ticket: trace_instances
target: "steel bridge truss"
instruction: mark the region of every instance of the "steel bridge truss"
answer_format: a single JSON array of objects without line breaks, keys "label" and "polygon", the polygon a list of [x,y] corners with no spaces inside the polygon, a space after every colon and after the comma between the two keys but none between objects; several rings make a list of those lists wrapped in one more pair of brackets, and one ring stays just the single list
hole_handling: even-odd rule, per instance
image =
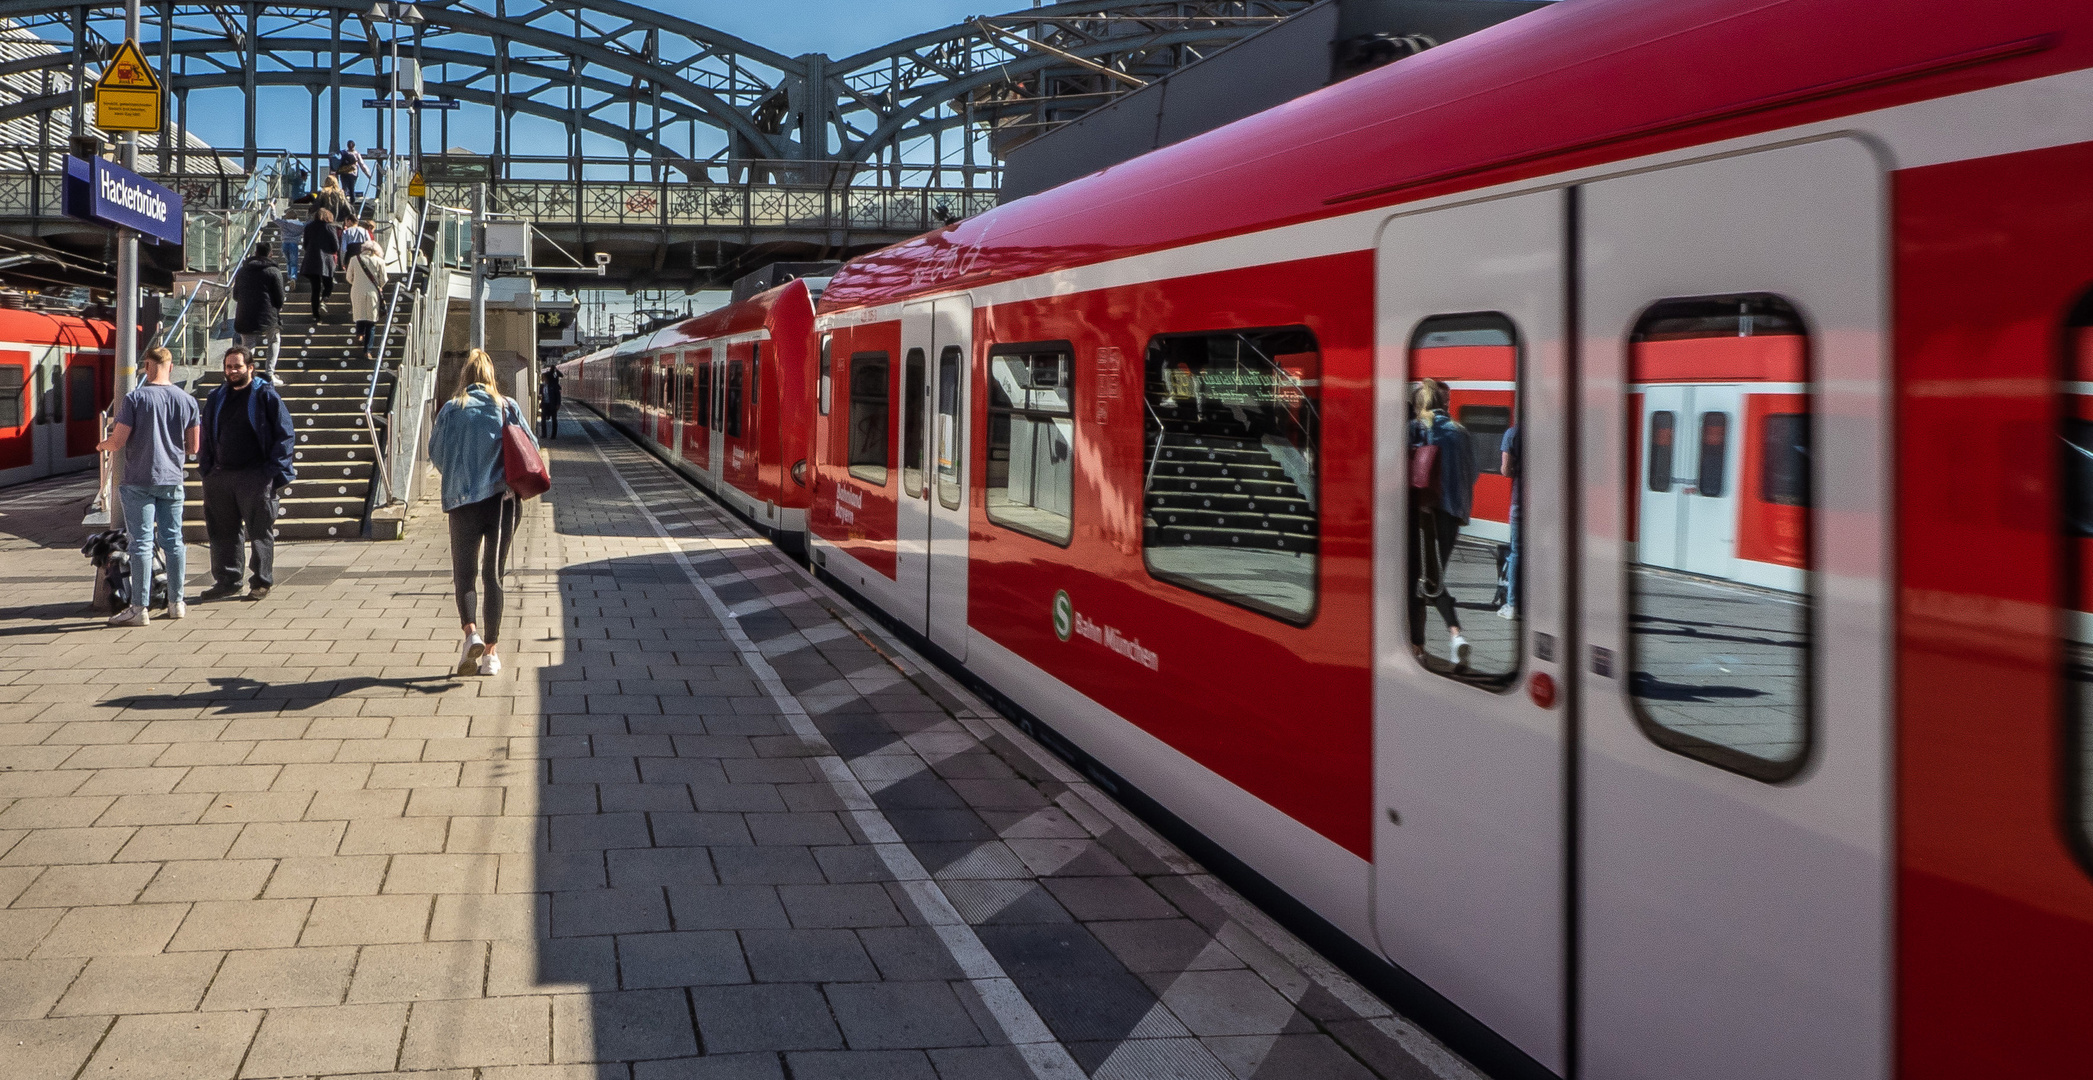
[{"label": "steel bridge truss", "polygon": [[[616,167],[632,179],[993,189],[996,172],[984,140],[1000,151],[1309,6],[1310,0],[1079,0],[979,19],[837,60],[818,53],[790,58],[720,31],[619,0],[433,0],[391,5],[363,0],[302,0],[286,3],[146,1],[143,52],[157,60],[174,96],[176,120],[187,128],[192,92],[238,89],[244,109],[244,147],[225,148],[250,166],[259,154],[258,113],[263,88],[300,87],[309,93],[314,164],[364,128],[359,100],[392,88],[392,53],[417,60],[427,97],[454,99],[477,111],[437,114],[442,146],[476,144],[472,168],[491,178],[582,179]],[[1,74],[58,68],[57,93],[4,95],[0,120],[78,107],[81,91],[121,39],[121,7],[117,4],[0,0],[0,16],[60,47],[57,53],[8,62]],[[161,150],[160,172],[180,171],[181,146]]]}]

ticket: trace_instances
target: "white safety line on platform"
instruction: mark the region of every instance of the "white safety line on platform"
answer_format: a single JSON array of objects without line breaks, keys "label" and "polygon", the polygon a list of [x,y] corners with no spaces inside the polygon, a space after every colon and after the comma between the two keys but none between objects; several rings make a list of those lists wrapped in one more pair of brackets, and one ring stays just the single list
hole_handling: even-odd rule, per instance
[{"label": "white safety line on platform", "polygon": [[810,759],[837,792],[845,807],[928,925],[936,932],[1012,1045],[1040,1080],[1084,1080],[1084,1073],[1066,1049],[1055,1039],[1034,1008],[899,835],[848,766],[834,750],[723,601],[693,565],[680,539],[671,535],[613,461],[589,423],[581,425],[594,450],[703,599],[752,673],[773,699],[795,732],[806,744],[823,748],[827,753]]}]

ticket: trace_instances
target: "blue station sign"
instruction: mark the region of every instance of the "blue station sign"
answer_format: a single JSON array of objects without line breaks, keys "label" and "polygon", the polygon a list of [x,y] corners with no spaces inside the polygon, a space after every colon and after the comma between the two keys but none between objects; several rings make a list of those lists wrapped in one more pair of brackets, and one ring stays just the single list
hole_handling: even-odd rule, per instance
[{"label": "blue station sign", "polygon": [[67,156],[63,198],[65,214],[104,225],[130,228],[154,240],[179,245],[183,239],[183,199],[178,193],[105,159]]}]

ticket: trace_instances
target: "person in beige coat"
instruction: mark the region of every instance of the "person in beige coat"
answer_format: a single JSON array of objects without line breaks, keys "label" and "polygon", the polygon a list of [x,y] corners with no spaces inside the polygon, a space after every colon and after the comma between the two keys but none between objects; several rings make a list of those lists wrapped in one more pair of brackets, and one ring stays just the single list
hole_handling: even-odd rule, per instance
[{"label": "person in beige coat", "polygon": [[353,317],[364,359],[372,358],[375,323],[382,315],[383,288],[386,281],[386,268],[374,244],[366,244],[359,254],[346,261],[343,272],[349,280]]}]

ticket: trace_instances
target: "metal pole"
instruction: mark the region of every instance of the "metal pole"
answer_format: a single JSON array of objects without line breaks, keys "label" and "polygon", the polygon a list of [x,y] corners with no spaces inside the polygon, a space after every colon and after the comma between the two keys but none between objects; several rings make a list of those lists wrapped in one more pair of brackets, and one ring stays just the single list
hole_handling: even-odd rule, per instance
[{"label": "metal pole", "polygon": [[[117,259],[115,290],[116,295],[115,358],[116,366],[114,396],[119,401],[135,388],[137,376],[139,294],[139,242],[137,234],[130,229],[118,228],[116,237]],[[107,508],[112,529],[123,529],[125,525],[121,500],[117,495],[123,482],[123,455],[110,455],[110,482]],[[126,131],[118,139],[119,163],[127,169],[136,170],[138,136],[135,131]],[[127,41],[137,41],[141,26],[140,0],[127,0],[125,7],[125,32]]]},{"label": "metal pole", "polygon": [[485,326],[486,282],[484,257],[487,184],[483,182],[475,185],[472,198],[472,252],[469,333],[469,349],[485,349]]}]

